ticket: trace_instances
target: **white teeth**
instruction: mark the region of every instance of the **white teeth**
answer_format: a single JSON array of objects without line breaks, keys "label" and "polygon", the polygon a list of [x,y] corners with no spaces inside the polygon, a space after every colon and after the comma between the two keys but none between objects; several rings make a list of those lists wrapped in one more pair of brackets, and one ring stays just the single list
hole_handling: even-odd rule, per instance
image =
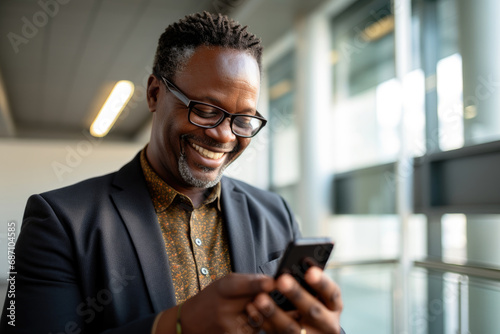
[{"label": "white teeth", "polygon": [[225,153],[219,153],[207,150],[193,143],[192,142],[192,147],[197,151],[203,156],[207,158],[216,160],[221,158],[224,154]]}]

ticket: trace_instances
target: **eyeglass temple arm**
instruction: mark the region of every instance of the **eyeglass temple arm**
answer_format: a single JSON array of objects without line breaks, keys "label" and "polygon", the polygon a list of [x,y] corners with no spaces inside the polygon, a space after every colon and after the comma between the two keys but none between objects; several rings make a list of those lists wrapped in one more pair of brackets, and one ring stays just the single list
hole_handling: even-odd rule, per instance
[{"label": "eyeglass temple arm", "polygon": [[187,106],[189,105],[190,101],[175,85],[162,76],[162,78],[166,85],[169,90],[180,100]]}]

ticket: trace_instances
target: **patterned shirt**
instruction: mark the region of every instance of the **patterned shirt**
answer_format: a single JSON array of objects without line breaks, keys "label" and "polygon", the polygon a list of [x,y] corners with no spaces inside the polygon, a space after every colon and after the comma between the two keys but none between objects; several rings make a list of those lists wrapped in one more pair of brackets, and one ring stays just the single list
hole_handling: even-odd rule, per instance
[{"label": "patterned shirt", "polygon": [[192,201],[186,196],[178,192],[161,179],[150,166],[143,148],[141,155],[141,165],[159,222],[163,237],[171,271],[177,304],[181,303],[193,296],[214,281],[226,275],[231,272],[231,268],[227,237],[220,208],[220,182],[214,187],[200,207],[194,208]]}]

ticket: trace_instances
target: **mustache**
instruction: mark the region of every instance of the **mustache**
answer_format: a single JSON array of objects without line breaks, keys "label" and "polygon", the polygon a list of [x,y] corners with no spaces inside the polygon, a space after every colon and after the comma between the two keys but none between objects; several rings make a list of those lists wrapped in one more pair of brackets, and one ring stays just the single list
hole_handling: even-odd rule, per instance
[{"label": "mustache", "polygon": [[201,138],[192,134],[183,134],[185,135],[181,135],[181,140],[186,142],[191,141],[205,145],[211,147],[227,150],[231,149],[230,153],[236,152],[239,151],[240,145],[238,142],[232,147],[234,145],[230,144],[223,144],[209,138],[205,137]]}]

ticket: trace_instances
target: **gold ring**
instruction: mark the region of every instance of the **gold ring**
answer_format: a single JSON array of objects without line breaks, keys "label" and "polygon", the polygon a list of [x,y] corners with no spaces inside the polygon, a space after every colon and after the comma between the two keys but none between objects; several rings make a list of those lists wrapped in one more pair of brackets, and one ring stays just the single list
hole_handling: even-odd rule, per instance
[{"label": "gold ring", "polygon": [[306,334],[306,329],[304,328],[302,328],[300,332],[300,334]]}]

